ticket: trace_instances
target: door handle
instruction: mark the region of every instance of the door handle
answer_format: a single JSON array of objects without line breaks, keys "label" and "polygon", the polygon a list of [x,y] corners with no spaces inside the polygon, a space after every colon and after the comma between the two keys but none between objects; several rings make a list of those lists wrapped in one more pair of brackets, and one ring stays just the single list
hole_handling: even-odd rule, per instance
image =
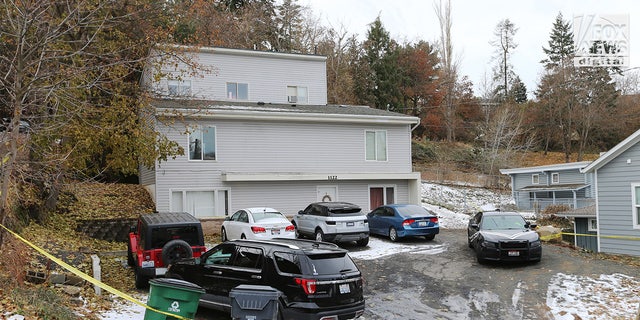
[{"label": "door handle", "polygon": [[251,278],[254,279],[262,279],[261,275],[252,275]]},{"label": "door handle", "polygon": [[213,271],[212,273],[215,275],[222,275],[222,271]]}]

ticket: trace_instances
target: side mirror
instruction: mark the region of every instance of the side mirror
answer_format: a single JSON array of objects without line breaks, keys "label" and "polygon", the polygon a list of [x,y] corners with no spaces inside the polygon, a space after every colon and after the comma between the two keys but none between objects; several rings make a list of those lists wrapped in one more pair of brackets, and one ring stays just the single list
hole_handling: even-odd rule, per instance
[{"label": "side mirror", "polygon": [[470,227],[473,229],[478,229],[478,224],[474,223],[473,223],[469,225],[471,226]]},{"label": "side mirror", "polygon": [[227,216],[227,218],[226,216],[224,220],[226,221],[230,221],[231,219],[231,217]]},{"label": "side mirror", "polygon": [[301,210],[297,212],[299,213],[298,214],[302,215],[305,213],[303,212],[305,211]]},{"label": "side mirror", "polygon": [[537,228],[537,224],[529,224],[528,228],[529,227],[531,229],[536,229]]}]

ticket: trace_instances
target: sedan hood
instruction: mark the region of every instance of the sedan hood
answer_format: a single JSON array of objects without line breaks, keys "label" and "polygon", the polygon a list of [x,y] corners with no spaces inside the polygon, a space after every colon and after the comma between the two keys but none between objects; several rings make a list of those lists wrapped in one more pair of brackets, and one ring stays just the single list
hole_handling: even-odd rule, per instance
[{"label": "sedan hood", "polygon": [[496,242],[500,241],[517,240],[523,240],[534,241],[539,239],[539,235],[535,232],[530,230],[516,229],[518,230],[507,229],[509,230],[492,230],[480,231],[480,232],[485,240]]}]

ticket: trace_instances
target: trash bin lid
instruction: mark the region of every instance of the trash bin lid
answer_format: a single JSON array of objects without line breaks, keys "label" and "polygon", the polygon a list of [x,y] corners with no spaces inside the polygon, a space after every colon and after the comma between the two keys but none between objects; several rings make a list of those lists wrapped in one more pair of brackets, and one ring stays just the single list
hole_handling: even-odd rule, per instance
[{"label": "trash bin lid", "polygon": [[178,279],[170,278],[156,278],[149,281],[150,285],[157,285],[170,287],[174,288],[191,290],[204,292],[203,288],[193,283],[186,281]]},{"label": "trash bin lid", "polygon": [[258,285],[253,285],[243,284],[235,287],[231,290],[234,290],[259,291],[279,292],[278,290],[270,286]]}]

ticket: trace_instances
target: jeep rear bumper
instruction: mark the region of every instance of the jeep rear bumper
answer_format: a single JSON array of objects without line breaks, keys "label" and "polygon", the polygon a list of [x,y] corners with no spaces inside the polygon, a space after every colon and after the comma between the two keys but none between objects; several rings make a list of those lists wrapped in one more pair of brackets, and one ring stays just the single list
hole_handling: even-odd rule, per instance
[{"label": "jeep rear bumper", "polygon": [[141,275],[151,278],[160,277],[164,276],[166,274],[167,268],[140,268],[138,269]]}]

